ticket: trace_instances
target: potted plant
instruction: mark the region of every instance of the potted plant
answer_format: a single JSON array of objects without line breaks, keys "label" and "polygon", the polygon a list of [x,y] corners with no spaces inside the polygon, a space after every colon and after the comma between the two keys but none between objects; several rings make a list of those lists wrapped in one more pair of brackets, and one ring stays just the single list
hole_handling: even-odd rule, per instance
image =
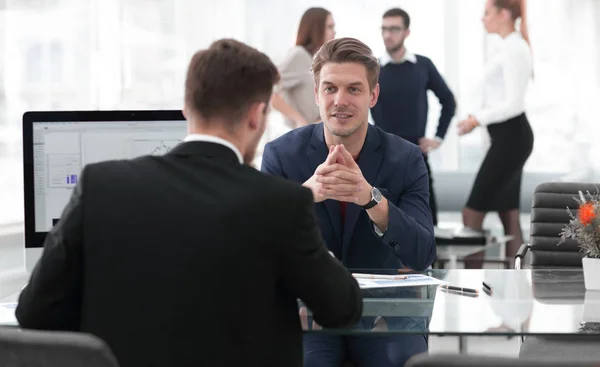
[{"label": "potted plant", "polygon": [[579,198],[574,198],[579,206],[576,215],[567,206],[567,211],[571,219],[560,234],[561,238],[559,245],[569,239],[575,239],[579,245],[580,249],[584,254],[582,261],[584,276],[585,287],[589,290],[600,290],[600,194],[591,195],[588,191],[586,196],[579,190]]}]

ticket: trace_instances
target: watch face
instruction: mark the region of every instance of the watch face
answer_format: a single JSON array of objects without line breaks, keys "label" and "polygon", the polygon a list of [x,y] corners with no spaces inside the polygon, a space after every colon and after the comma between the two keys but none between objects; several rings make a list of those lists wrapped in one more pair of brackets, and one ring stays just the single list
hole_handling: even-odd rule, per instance
[{"label": "watch face", "polygon": [[381,193],[377,188],[373,188],[372,191],[372,196],[375,201],[380,202],[382,199],[383,198]]}]

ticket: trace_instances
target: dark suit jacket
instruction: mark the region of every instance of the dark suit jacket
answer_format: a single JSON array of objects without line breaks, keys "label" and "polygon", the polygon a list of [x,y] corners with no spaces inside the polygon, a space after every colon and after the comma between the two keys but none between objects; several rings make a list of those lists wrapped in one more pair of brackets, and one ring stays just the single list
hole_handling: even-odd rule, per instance
[{"label": "dark suit jacket", "polygon": [[[429,206],[428,175],[420,148],[394,135],[386,133],[376,126],[369,125],[367,136],[359,157],[358,164],[365,178],[372,186],[377,187],[389,201],[389,226],[383,237],[379,237],[373,230],[373,226],[365,210],[354,204],[348,204],[344,223],[342,223],[339,201],[328,200],[315,204],[321,231],[330,250],[349,268],[378,269],[389,269],[407,267],[416,270],[422,270],[430,266],[434,260],[436,252],[431,212]],[[267,144],[263,154],[262,171],[302,183],[310,178],[318,166],[325,161],[328,151],[324,138],[323,123],[296,129]]]},{"label": "dark suit jacket", "polygon": [[290,182],[270,177],[239,163],[233,151],[222,145],[204,142],[188,142],[180,145],[164,156],[149,156],[129,161],[114,161],[86,166],[70,201],[58,223],[48,235],[42,257],[20,297],[16,314],[20,324],[26,328],[88,331],[105,340],[123,366],[302,366],[302,332],[298,314],[297,298],[301,298],[314,313],[317,322],[328,327],[352,326],[362,313],[362,296],[356,282],[342,265],[327,252],[316,222],[311,191]]}]

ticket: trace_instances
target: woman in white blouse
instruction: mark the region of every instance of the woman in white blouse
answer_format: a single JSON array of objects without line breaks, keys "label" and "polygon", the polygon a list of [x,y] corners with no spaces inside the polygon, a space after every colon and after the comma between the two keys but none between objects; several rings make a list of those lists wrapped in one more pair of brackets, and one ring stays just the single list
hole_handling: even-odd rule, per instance
[{"label": "woman in white blouse", "polygon": [[[500,35],[503,39],[501,50],[490,61],[486,66],[482,83],[483,93],[483,104],[479,110],[471,112],[468,118],[458,124],[459,135],[467,134],[480,125],[487,127],[491,140],[491,145],[477,175],[469,198],[463,212],[463,224],[467,227],[480,230],[486,213],[492,211],[498,212],[506,234],[515,237],[506,245],[506,256],[512,259],[523,242],[519,219],[520,190],[523,168],[533,148],[533,134],[525,113],[525,96],[528,85],[533,73],[531,52],[526,27],[525,0],[487,0],[483,22],[487,32]],[[515,23],[521,17],[521,33],[516,32]]]},{"label": "woman in white blouse", "polygon": [[279,66],[281,79],[272,98],[272,106],[284,115],[288,126],[292,128],[303,126],[320,121],[319,109],[315,102],[314,89],[314,80],[310,71],[314,54],[318,51],[323,44],[335,37],[335,25],[331,14],[327,9],[317,7],[308,9],[302,16],[297,33],[296,46],[289,51],[284,60]]}]

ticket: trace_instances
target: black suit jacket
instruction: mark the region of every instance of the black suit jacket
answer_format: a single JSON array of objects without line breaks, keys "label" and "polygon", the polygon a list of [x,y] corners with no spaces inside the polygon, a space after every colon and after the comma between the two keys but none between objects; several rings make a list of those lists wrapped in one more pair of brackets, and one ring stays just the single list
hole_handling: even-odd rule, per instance
[{"label": "black suit jacket", "polygon": [[20,297],[16,315],[22,327],[29,328],[84,331],[97,335],[108,343],[123,367],[142,366],[302,366],[302,333],[296,299],[301,298],[313,312],[316,321],[327,328],[355,324],[361,315],[363,298],[356,282],[344,267],[326,251],[315,217],[311,191],[286,180],[270,177],[239,163],[233,151],[223,145],[205,142],[188,142],[180,145],[164,156],[149,156],[127,161],[105,162],[86,166],[61,219],[48,235],[42,257]]}]

